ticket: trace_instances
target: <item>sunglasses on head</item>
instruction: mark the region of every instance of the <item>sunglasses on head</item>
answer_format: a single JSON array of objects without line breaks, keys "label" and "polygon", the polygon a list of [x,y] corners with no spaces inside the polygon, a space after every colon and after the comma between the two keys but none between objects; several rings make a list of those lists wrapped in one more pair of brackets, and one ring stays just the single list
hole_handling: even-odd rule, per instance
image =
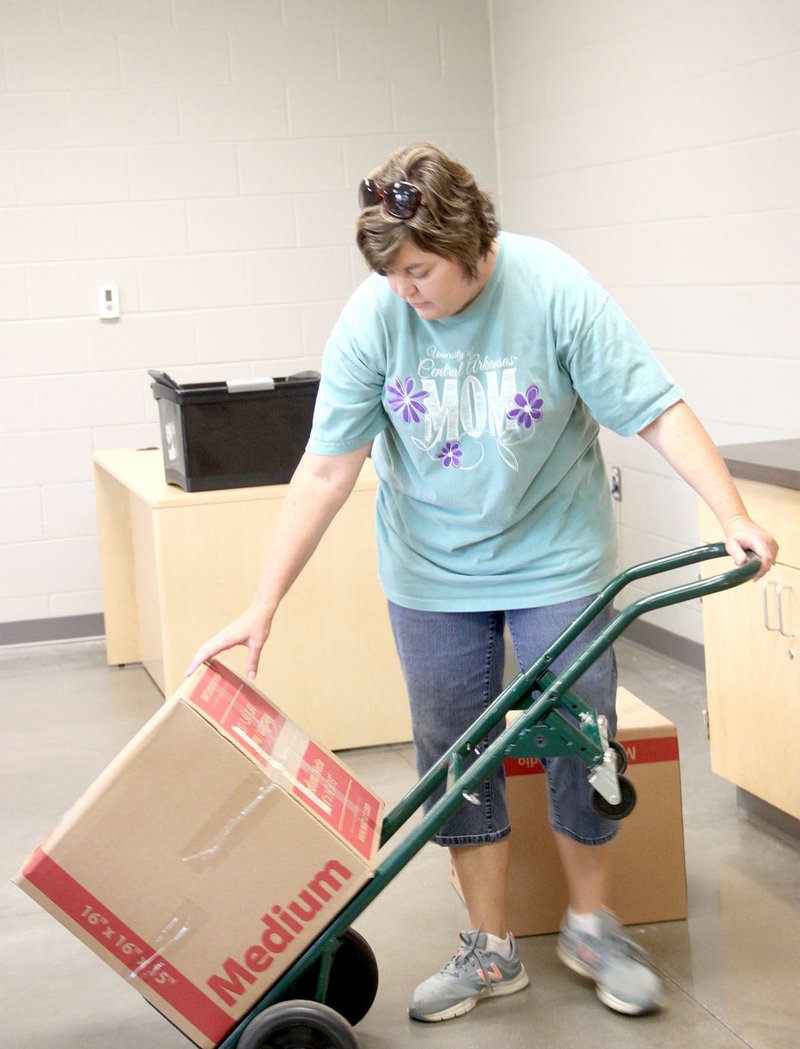
[{"label": "sunglasses on head", "polygon": [[421,191],[411,183],[406,181],[400,181],[381,187],[374,179],[366,178],[360,182],[358,194],[359,205],[362,209],[374,206],[382,202],[385,210],[391,217],[408,220],[414,216],[422,200]]}]

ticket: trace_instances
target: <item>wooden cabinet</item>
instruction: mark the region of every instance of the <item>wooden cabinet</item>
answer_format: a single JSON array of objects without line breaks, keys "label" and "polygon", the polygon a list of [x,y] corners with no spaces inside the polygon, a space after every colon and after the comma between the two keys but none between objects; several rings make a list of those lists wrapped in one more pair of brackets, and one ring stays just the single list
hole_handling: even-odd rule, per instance
[{"label": "wooden cabinet", "polygon": [[[244,609],[252,596],[287,486],[272,486],[190,493],[165,483],[160,450],[99,451],[94,460],[103,580],[107,659],[111,665],[142,662],[160,689],[169,696],[183,679],[184,669],[199,645]],[[325,745],[337,749],[406,741],[412,738],[406,693],[393,641],[386,603],[379,586],[374,531],[374,508],[377,480],[371,463],[366,464],[353,492],[279,610],[262,657],[256,685]],[[245,650],[236,649],[220,657],[238,673],[245,672]]]},{"label": "wooden cabinet", "polygon": [[[703,606],[712,769],[744,790],[795,818],[800,818],[800,588],[800,491],[748,480],[736,480],[752,518],[775,535],[780,545],[778,562],[765,578],[704,599]],[[708,543],[720,539],[720,527],[704,505],[701,509],[701,538]],[[706,562],[703,574],[719,571],[719,562]]]}]

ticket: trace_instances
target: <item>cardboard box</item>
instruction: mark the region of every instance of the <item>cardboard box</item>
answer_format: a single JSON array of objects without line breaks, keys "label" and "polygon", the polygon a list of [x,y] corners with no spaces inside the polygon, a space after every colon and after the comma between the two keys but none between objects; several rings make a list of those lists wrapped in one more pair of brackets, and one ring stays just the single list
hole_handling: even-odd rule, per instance
[{"label": "cardboard box", "polygon": [[379,842],[383,804],[338,760],[252,687],[219,663],[202,666],[144,727],[27,861],[14,880],[199,1046],[217,1046],[237,1022],[369,880]]},{"label": "cardboard box", "polygon": [[[638,924],[683,919],[688,915],[678,740],[675,725],[622,687],[617,695],[618,737],[628,753],[628,768],[625,774],[637,791],[637,805],[631,814],[619,823],[619,832],[613,844],[612,908],[623,924]],[[567,890],[549,823],[545,772],[537,758],[506,759],[507,795],[512,826],[509,883],[509,927],[518,936],[557,933],[567,902]]]}]

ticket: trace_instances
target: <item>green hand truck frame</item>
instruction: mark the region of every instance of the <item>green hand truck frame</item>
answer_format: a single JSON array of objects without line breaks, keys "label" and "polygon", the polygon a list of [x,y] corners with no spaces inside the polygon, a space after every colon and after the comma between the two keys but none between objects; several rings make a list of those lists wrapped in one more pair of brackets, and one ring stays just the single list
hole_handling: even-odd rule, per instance
[{"label": "green hand truck frame", "polygon": [[[600,654],[616,640],[633,620],[646,612],[729,589],[755,577],[762,564],[752,553],[745,564],[716,575],[669,588],[634,601],[618,613],[574,661],[556,675],[550,667],[605,607],[631,582],[726,555],[724,543],[715,543],[633,566],[613,578],[587,607],[530,667],[518,675],[455,743],[382,820],[381,848],[387,843],[443,782],[445,792],[397,847],[381,859],[373,877],[225,1038],[217,1049],[359,1049],[353,1027],[366,1014],[374,1001],[378,983],[377,963],[367,942],[350,926],[439,829],[506,757],[551,757],[574,754],[584,761],[596,808],[609,819],[621,819],[632,811],[636,801],[633,787],[623,775],[626,763],[624,747],[608,737],[605,719],[569,690]],[[514,709],[522,711],[485,750],[477,750],[487,734]],[[465,768],[465,758],[469,753],[475,759]]]}]

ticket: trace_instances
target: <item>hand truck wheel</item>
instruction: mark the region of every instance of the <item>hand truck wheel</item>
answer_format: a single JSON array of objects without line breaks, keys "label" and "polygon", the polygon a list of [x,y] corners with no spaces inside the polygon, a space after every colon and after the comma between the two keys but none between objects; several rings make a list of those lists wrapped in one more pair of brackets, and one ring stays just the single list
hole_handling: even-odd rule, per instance
[{"label": "hand truck wheel", "polygon": [[358,1042],[352,1029],[346,1020],[330,1007],[312,1001],[292,1000],[272,1005],[256,1016],[245,1029],[238,1043],[238,1049],[358,1049]]},{"label": "hand truck wheel", "polygon": [[621,820],[632,812],[636,803],[636,793],[632,783],[623,776],[618,776],[618,784],[621,797],[619,802],[615,804],[610,803],[597,791],[592,792],[592,804],[596,811],[607,819],[614,820]]},{"label": "hand truck wheel", "polygon": [[622,774],[626,771],[628,764],[628,758],[626,749],[617,739],[610,739],[608,742],[609,747],[614,751],[617,757],[617,766],[616,770],[618,775]]},{"label": "hand truck wheel", "polygon": [[[324,1003],[354,1026],[367,1014],[376,997],[379,979],[378,967],[373,951],[364,937],[352,928],[347,928],[339,937],[340,943],[332,959]],[[316,1000],[318,977],[321,963],[317,962],[309,971],[298,978],[287,990],[287,998]]]}]

